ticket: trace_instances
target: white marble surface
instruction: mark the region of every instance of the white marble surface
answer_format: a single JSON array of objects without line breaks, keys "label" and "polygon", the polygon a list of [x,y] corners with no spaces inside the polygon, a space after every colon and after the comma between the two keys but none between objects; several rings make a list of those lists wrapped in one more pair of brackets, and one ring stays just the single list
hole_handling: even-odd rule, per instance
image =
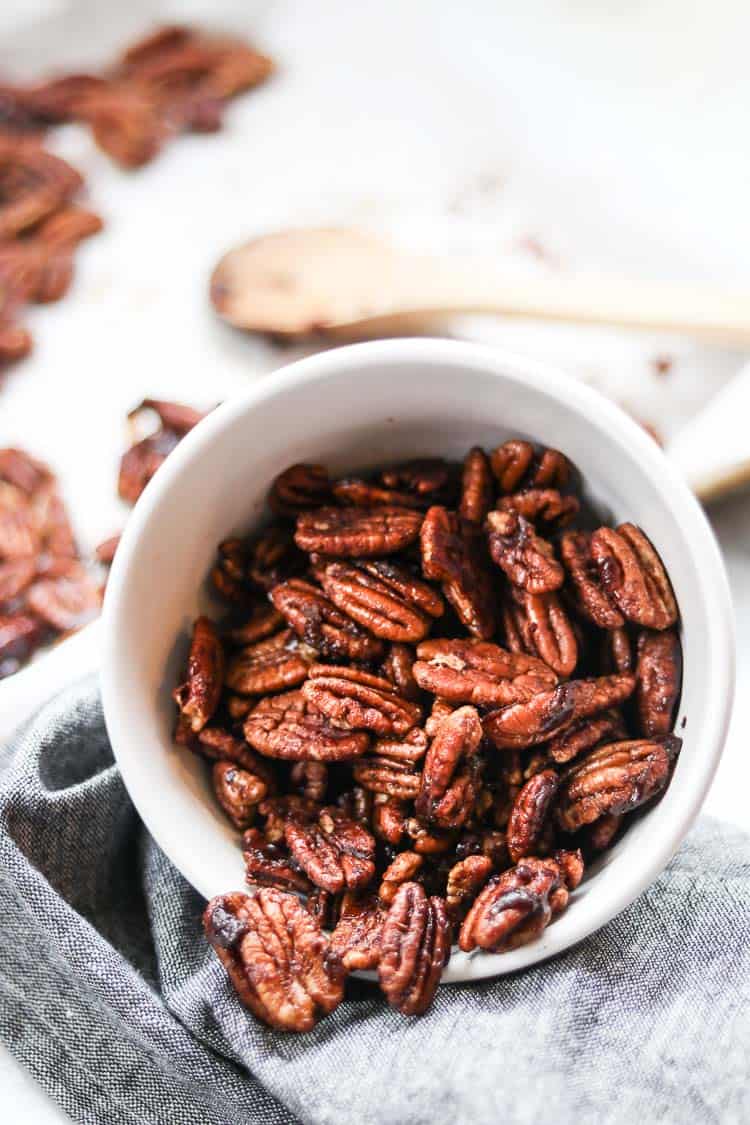
[{"label": "white marble surface", "polygon": [[[54,144],[87,175],[91,203],[104,215],[108,229],[82,249],[72,295],[30,316],[37,346],[33,358],[13,371],[0,392],[0,444],[17,443],[45,457],[61,473],[82,542],[87,548],[119,528],[126,515],[114,495],[117,462],[125,439],[124,414],[144,394],[210,405],[297,354],[242,337],[216,322],[206,302],[206,277],[219,252],[242,238],[273,227],[324,222],[358,222],[443,254],[480,253],[521,270],[582,268],[655,277],[746,278],[750,252],[746,202],[750,178],[750,149],[744,144],[750,92],[744,57],[750,10],[732,0],[690,8],[674,0],[627,6],[605,0],[529,0],[523,5],[385,0],[372,8],[339,0],[162,4],[7,0],[0,9],[0,70],[31,74],[50,64],[95,61],[156,18],[213,18],[252,35],[279,60],[279,74],[267,87],[235,103],[220,136],[183,138],[149,168],[130,176],[114,169],[79,128],[60,129]],[[693,346],[687,340],[471,320],[451,329],[556,361],[601,388],[670,437],[677,433],[743,363],[743,355]],[[747,824],[745,732],[750,718],[750,498],[721,503],[711,514],[730,569],[740,638],[738,703],[729,743],[707,810]],[[65,1119],[7,1054],[0,1052],[0,1117],[37,1122]],[[663,353],[675,359],[668,378],[656,375],[652,360]]]}]

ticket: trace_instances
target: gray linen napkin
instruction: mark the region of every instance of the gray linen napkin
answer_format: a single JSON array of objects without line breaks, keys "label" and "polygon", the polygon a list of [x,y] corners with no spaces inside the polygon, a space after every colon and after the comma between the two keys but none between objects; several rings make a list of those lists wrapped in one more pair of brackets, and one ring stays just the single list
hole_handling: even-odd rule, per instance
[{"label": "gray linen napkin", "polygon": [[441,988],[428,1016],[412,1022],[389,1010],[373,987],[354,981],[347,1001],[309,1036],[284,1036],[260,1026],[240,1007],[200,930],[201,900],[158,849],[138,821],[111,756],[95,683],[89,680],[48,704],[3,754],[0,781],[0,1037],[76,1121],[91,1123],[277,1123],[295,1122],[418,1125],[593,1121],[600,1122],[732,1123],[750,1120],[747,1061],[750,1044],[750,837],[713,821],[702,821],[660,880],[608,926],[567,954],[519,974],[479,985]]}]

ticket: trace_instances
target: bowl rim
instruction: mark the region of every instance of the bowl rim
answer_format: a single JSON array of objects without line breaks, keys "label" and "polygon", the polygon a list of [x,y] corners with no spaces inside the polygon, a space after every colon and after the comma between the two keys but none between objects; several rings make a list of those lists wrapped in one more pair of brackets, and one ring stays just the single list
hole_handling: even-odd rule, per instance
[{"label": "bowl rim", "polygon": [[104,602],[101,685],[104,714],[114,756],[131,799],[151,836],[183,875],[202,895],[200,878],[176,843],[175,826],[163,815],[164,803],[138,770],[128,752],[127,703],[119,697],[117,667],[119,614],[135,544],[186,465],[196,460],[238,419],[269,398],[356,368],[361,372],[372,366],[409,362],[448,364],[518,381],[563,402],[625,439],[649,477],[658,479],[671,507],[691,539],[709,626],[704,652],[713,680],[721,689],[714,709],[707,716],[703,733],[704,753],[694,762],[688,799],[665,821],[658,847],[642,861],[625,887],[620,883],[588,907],[587,921],[580,926],[548,927],[536,941],[504,954],[478,952],[466,958],[460,973],[452,973],[450,963],[442,982],[453,983],[504,974],[544,960],[571,947],[598,930],[633,902],[658,876],[676,852],[693,823],[709,789],[722,754],[731,717],[735,686],[735,627],[729,583],[720,550],[704,511],[678,472],[650,436],[612,400],[558,368],[503,349],[470,342],[419,337],[351,344],[297,360],[262,378],[212,411],[184,438],[150,482],[130,515],[111,569]]}]

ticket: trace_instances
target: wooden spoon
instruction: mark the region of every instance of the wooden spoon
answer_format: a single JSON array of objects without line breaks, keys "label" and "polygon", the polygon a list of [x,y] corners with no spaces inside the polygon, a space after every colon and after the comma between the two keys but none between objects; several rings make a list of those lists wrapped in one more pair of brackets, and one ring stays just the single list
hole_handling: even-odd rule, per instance
[{"label": "wooden spoon", "polygon": [[750,292],[724,292],[710,285],[626,281],[593,276],[511,276],[486,264],[433,259],[405,253],[362,231],[332,228],[291,230],[260,237],[227,253],[218,264],[211,279],[211,299],[218,313],[233,325],[247,330],[294,338],[322,335],[340,340],[391,335],[422,329],[442,318],[458,314],[490,313],[503,316],[613,325],[630,328],[672,331],[736,346],[750,346]]}]

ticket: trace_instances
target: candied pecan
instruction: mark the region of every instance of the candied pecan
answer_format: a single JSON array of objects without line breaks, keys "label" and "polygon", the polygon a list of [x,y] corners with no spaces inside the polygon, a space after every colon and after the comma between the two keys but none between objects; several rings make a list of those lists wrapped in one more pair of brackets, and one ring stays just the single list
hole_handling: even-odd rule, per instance
[{"label": "candied pecan", "polygon": [[284,623],[284,617],[270,604],[263,602],[253,607],[248,618],[242,623],[223,630],[224,635],[231,644],[242,647],[252,645],[277,633]]},{"label": "candied pecan", "polygon": [[160,111],[149,91],[131,83],[111,82],[103,89],[82,93],[76,100],[75,117],[90,126],[96,144],[124,168],[137,168],[152,160],[159,152],[174,130]]},{"label": "candied pecan", "polygon": [[339,795],[337,799],[338,806],[345,815],[368,826],[371,819],[373,803],[373,794],[359,785],[354,785],[352,788]]},{"label": "candied pecan", "polygon": [[304,512],[298,517],[295,541],[301,549],[326,555],[346,557],[375,557],[401,551],[417,540],[422,522],[422,514],[413,510],[396,506],[383,506],[370,509],[324,507],[312,512]]},{"label": "candied pecan", "polygon": [[397,692],[402,698],[417,702],[420,697],[420,690],[413,675],[413,667],[416,657],[414,650],[408,645],[400,643],[394,643],[389,646],[387,655],[381,665],[381,673],[384,677],[392,682]]},{"label": "candied pecan", "polygon": [[252,885],[257,884],[306,893],[312,890],[312,884],[293,860],[283,842],[270,842],[258,828],[249,828],[243,835],[242,844],[247,882]]},{"label": "candied pecan", "polygon": [[290,772],[290,782],[304,797],[316,802],[322,802],[326,793],[328,781],[328,768],[325,763],[314,761],[301,761],[294,763]]},{"label": "candied pecan", "polygon": [[302,760],[333,761],[357,757],[365,752],[369,744],[369,736],[363,732],[351,732],[334,727],[328,718],[306,699],[300,690],[263,698],[248,716],[244,725],[245,737],[252,747],[268,757],[298,761]]},{"label": "candied pecan", "polygon": [[378,659],[383,654],[383,643],[365,630],[339,609],[318,587],[301,579],[293,578],[274,587],[270,595],[272,602],[303,642],[313,649],[328,657],[345,657],[355,661],[365,662]]},{"label": "candied pecan", "polygon": [[420,508],[425,506],[424,500],[408,492],[385,488],[375,483],[354,477],[348,477],[335,481],[331,489],[336,500],[343,505],[348,505],[361,508],[376,508],[382,506],[393,506],[411,508]]},{"label": "candied pecan", "polygon": [[339,609],[374,635],[395,642],[420,641],[428,632],[433,618],[441,617],[445,606],[439,595],[424,582],[414,577],[406,570],[387,560],[374,560],[354,564],[334,562],[327,565],[321,576],[321,583],[326,594]]},{"label": "candied pecan", "polygon": [[563,495],[556,489],[529,488],[523,491],[502,497],[498,504],[499,510],[516,512],[533,524],[540,524],[550,528],[560,528],[570,523],[577,515],[580,509],[580,502],[575,496]]},{"label": "candied pecan", "polygon": [[246,828],[252,821],[257,806],[267,794],[267,787],[262,779],[228,761],[217,761],[212,770],[212,781],[217,800],[235,826],[240,829]]},{"label": "candied pecan", "polygon": [[414,727],[410,730],[399,740],[387,739],[378,739],[373,748],[373,753],[396,762],[401,762],[413,765],[420,761],[424,756],[427,749],[428,741],[427,733],[423,729]]},{"label": "candied pecan", "polygon": [[461,498],[459,508],[459,514],[462,519],[481,526],[492,505],[494,497],[494,483],[489,459],[480,447],[475,446],[467,454],[463,465]]},{"label": "candied pecan", "polygon": [[188,660],[186,681],[175,689],[173,696],[181,714],[194,732],[200,731],[212,716],[218,705],[223,684],[225,658],[222,643],[215,625],[206,616],[200,616],[194,623]]},{"label": "candied pecan", "polygon": [[[574,849],[556,849],[553,853],[552,857],[557,863],[560,868],[561,876],[567,891],[575,890],[581,883],[584,872],[584,857],[580,848]],[[553,900],[553,913],[557,913],[557,903]]]},{"label": "candied pecan", "polygon": [[385,912],[374,895],[356,896],[348,891],[343,897],[340,916],[335,929],[331,935],[331,951],[339,957],[346,972],[372,970],[377,967],[380,956],[380,939],[385,917]]},{"label": "candied pecan", "polygon": [[409,763],[399,762],[390,758],[377,756],[368,756],[355,762],[352,769],[353,775],[358,784],[373,792],[383,794],[403,800],[413,799],[419,791],[420,783],[420,774],[412,769]]},{"label": "candied pecan", "polygon": [[331,501],[331,488],[326,467],[313,464],[294,464],[276,477],[268,496],[268,505],[274,514],[284,516],[295,516],[301,512],[323,506]]},{"label": "candied pecan", "polygon": [[575,723],[547,744],[547,752],[550,758],[557,763],[567,763],[582,753],[602,743],[623,740],[627,735],[625,724],[620,711],[610,710],[599,715],[581,720]]},{"label": "candied pecan", "polygon": [[12,239],[53,212],[82,186],[83,180],[79,173],[65,161],[49,152],[32,140],[13,138],[0,134],[0,241]]},{"label": "candied pecan", "polygon": [[424,763],[420,788],[415,805],[417,813],[423,819],[432,821],[442,828],[448,829],[460,827],[471,813],[478,786],[476,754],[482,739],[482,727],[475,708],[467,706],[458,709],[445,719],[428,749]]},{"label": "candied pecan", "polygon": [[425,458],[407,462],[384,469],[380,474],[381,483],[389,489],[404,490],[416,496],[427,507],[435,503],[449,503],[456,497],[458,480],[455,466],[440,458]]},{"label": "candied pecan", "polygon": [[446,894],[446,908],[448,916],[454,924],[460,921],[465,915],[470,905],[489,877],[493,869],[493,862],[486,854],[470,855],[456,863],[450,870],[447,877]]},{"label": "candied pecan", "polygon": [[381,737],[404,735],[422,719],[421,708],[416,704],[402,699],[391,691],[390,682],[357,669],[344,666],[312,665],[309,670],[309,676],[302,689],[303,695],[335,725],[344,729],[362,729],[371,730]]},{"label": "candied pecan", "polygon": [[578,646],[574,629],[556,593],[534,594],[511,587],[504,603],[503,615],[506,643],[511,651],[517,653],[524,652],[539,658],[562,677],[569,677],[575,669],[578,659]]},{"label": "candied pecan", "polygon": [[682,663],[682,655],[679,637],[673,628],[660,632],[640,631],[637,642],[636,692],[635,696],[639,733],[646,738],[668,734],[672,727],[674,711],[680,695]]},{"label": "candied pecan", "polygon": [[509,511],[496,510],[489,513],[486,522],[490,555],[495,563],[504,571],[512,583],[532,594],[541,594],[561,588],[564,580],[564,571],[555,557],[551,545],[535,533],[533,525],[515,510]]},{"label": "candied pecan", "polygon": [[575,606],[584,617],[599,627],[610,630],[621,627],[624,623],[624,618],[602,587],[599,572],[591,550],[592,537],[590,533],[582,531],[568,531],[563,534],[560,540],[560,551],[564,566],[571,579]]},{"label": "candied pecan", "polygon": [[626,627],[620,627],[607,630],[604,634],[602,641],[601,662],[604,673],[619,672],[630,673],[635,671],[635,662],[631,638]]},{"label": "candied pecan", "polygon": [[311,822],[316,820],[322,810],[321,806],[316,802],[306,797],[295,794],[284,794],[264,800],[259,806],[259,813],[265,819],[264,832],[266,840],[271,843],[279,844],[284,842],[287,821],[290,817]]},{"label": "candied pecan", "polygon": [[534,448],[531,443],[520,440],[511,440],[505,442],[494,450],[490,458],[491,467],[502,493],[506,494],[515,492],[519,487],[524,479],[534,459]]},{"label": "candied pecan", "polygon": [[603,589],[627,619],[645,627],[662,630],[676,623],[677,608],[671,586],[660,558],[653,546],[640,529],[629,523],[623,523],[616,530],[603,527],[594,532],[591,539],[591,553],[598,570]]},{"label": "candied pecan", "polygon": [[599,853],[610,847],[622,825],[624,814],[616,814],[610,813],[604,815],[591,823],[585,830],[585,847],[593,854]]},{"label": "candied pecan", "polygon": [[317,823],[312,823],[306,818],[292,814],[287,819],[285,827],[285,841],[294,859],[315,885],[334,893],[344,890],[361,888],[370,882],[375,872],[375,839],[362,825],[348,818],[338,809],[328,808],[321,811]]},{"label": "candied pecan", "polygon": [[516,703],[486,715],[483,722],[485,733],[499,749],[528,747],[557,736],[574,723],[620,704],[632,694],[635,684],[634,676],[620,674],[612,676],[570,681],[559,685],[553,689],[540,692],[530,700]]},{"label": "candied pecan", "polygon": [[434,738],[441,724],[456,708],[451,704],[437,697],[433,702],[431,712],[426,721],[425,726],[425,733],[429,739]]},{"label": "candied pecan", "polygon": [[191,749],[211,760],[233,763],[245,771],[259,778],[265,785],[265,795],[274,793],[276,786],[276,778],[272,764],[253,751],[244,741],[223,728],[216,726],[205,726],[189,744]]},{"label": "candied pecan", "polygon": [[537,693],[553,686],[557,680],[555,673],[537,658],[519,653],[510,653],[495,644],[471,639],[440,639],[424,641],[417,649],[418,659],[413,668],[414,676],[419,686],[449,703],[470,703],[477,706],[504,706],[510,703],[533,698]]},{"label": "candied pecan", "polygon": [[532,776],[518,793],[509,819],[507,831],[507,847],[511,859],[515,864],[523,857],[540,854],[539,849],[550,823],[549,818],[550,812],[559,784],[559,777],[553,769],[547,769]]},{"label": "candied pecan", "polygon": [[485,830],[482,834],[481,838],[482,854],[490,859],[495,870],[505,870],[510,864],[510,859],[507,847],[507,837],[505,832],[497,830]]},{"label": "candied pecan", "polygon": [[372,827],[375,835],[395,848],[401,843],[404,834],[406,815],[406,803],[394,797],[384,798],[382,794],[378,794],[373,805],[372,816]]},{"label": "candied pecan", "polygon": [[291,528],[278,523],[273,523],[250,541],[231,541],[233,555],[236,560],[234,573],[238,579],[248,580],[262,590],[268,593],[278,584],[303,572],[308,564],[305,555],[297,548]]},{"label": "candied pecan", "polygon": [[495,631],[495,601],[489,569],[485,562],[483,544],[477,528],[443,507],[433,506],[426,513],[420,535],[423,572],[428,579],[440,581],[446,598],[453,606],[461,621],[471,634],[487,640]]},{"label": "candied pecan", "polygon": [[132,426],[136,427],[145,413],[155,413],[161,425],[155,432],[134,443],[122,457],[118,481],[118,492],[121,498],[127,502],[134,504],[160,466],[186,433],[203,418],[204,414],[182,404],[146,398],[127,415]]},{"label": "candied pecan", "polygon": [[260,1020],[279,1030],[302,1032],[311,1030],[321,1017],[336,1009],[343,996],[344,971],[338,958],[330,955],[330,945],[316,921],[295,896],[272,888],[264,888],[252,896],[238,892],[211,899],[202,917],[206,936],[226,970],[241,1002]]},{"label": "candied pecan", "polygon": [[89,622],[98,615],[101,603],[100,590],[81,563],[71,560],[60,574],[35,581],[24,596],[29,609],[43,621],[60,632],[76,629]]},{"label": "candied pecan", "polygon": [[300,645],[291,629],[285,629],[275,635],[242,649],[231,656],[227,663],[225,678],[226,685],[235,692],[246,695],[266,694],[292,688],[303,682],[312,659]]},{"label": "candied pecan", "polygon": [[559,913],[567,903],[568,894],[559,864],[553,859],[524,858],[507,871],[490,879],[472,905],[461,927],[458,946],[467,953],[478,947],[491,952],[504,952],[528,943],[539,936],[555,914]]},{"label": "candied pecan", "polygon": [[453,830],[447,830],[432,826],[428,827],[422,821],[415,817],[406,819],[404,826],[405,833],[411,840],[411,849],[421,855],[438,855],[454,850],[457,840],[457,832]]},{"label": "candied pecan", "polygon": [[631,811],[645,802],[666,786],[670,774],[672,761],[681,748],[681,739],[670,735],[660,739],[623,741],[602,746],[589,752],[570,767],[562,777],[556,813],[559,826],[566,832],[573,832],[607,814],[619,814]]},{"label": "candied pecan", "polygon": [[391,905],[380,935],[380,959],[378,969],[380,986],[390,1005],[406,1015],[421,1015],[429,1006],[435,994],[444,967],[450,957],[450,926],[446,913],[444,900],[438,896],[427,897],[422,887],[416,883],[405,883],[399,889]]},{"label": "candied pecan", "polygon": [[400,886],[407,882],[413,881],[423,866],[424,862],[423,856],[411,851],[401,851],[393,860],[384,872],[378,892],[379,899],[385,906],[390,906]]},{"label": "candied pecan", "polygon": [[318,887],[314,887],[307,895],[305,903],[307,909],[317,921],[323,930],[333,930],[339,920],[344,894],[333,894]]}]

